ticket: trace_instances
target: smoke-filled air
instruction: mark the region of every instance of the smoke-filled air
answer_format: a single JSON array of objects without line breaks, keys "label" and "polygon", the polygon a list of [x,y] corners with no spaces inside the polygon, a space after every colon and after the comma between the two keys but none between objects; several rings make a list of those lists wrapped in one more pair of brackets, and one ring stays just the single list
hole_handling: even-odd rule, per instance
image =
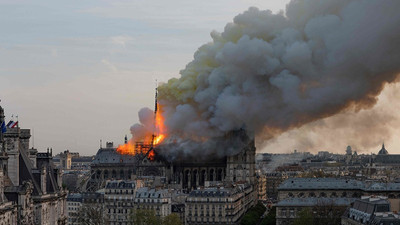
[{"label": "smoke-filled air", "polygon": [[[191,156],[213,154],[222,156],[233,153],[240,144],[225,138],[230,132],[245,129],[249,134],[254,134],[258,142],[266,141],[284,132],[333,115],[349,109],[356,111],[372,107],[377,102],[377,97],[387,83],[395,82],[400,72],[400,0],[293,0],[287,5],[285,13],[275,14],[268,10],[251,8],[234,18],[232,23],[228,23],[222,33],[214,31],[211,33],[212,41],[200,47],[194,54],[194,58],[180,73],[180,77],[171,79],[158,88],[159,112],[164,119],[166,137],[160,151],[172,159],[179,155]],[[146,119],[141,119],[142,125],[133,125],[133,137],[146,131]],[[151,122],[153,117],[147,116]]]}]

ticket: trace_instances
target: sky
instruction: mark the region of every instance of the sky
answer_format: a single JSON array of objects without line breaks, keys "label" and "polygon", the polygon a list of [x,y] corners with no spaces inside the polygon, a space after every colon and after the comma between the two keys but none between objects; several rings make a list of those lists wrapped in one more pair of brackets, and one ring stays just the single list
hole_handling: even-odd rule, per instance
[{"label": "sky", "polygon": [[[232,21],[235,16],[252,6],[277,12],[284,9],[289,0],[244,0],[194,1],[176,0],[164,1],[158,0],[138,1],[106,0],[68,1],[40,0],[36,1],[13,0],[0,1],[0,103],[6,113],[6,119],[10,120],[12,115],[19,115],[20,128],[30,128],[32,133],[31,144],[41,152],[50,146],[55,153],[68,150],[85,155],[94,155],[97,151],[101,142],[113,141],[115,145],[122,144],[126,134],[130,137],[129,127],[138,121],[138,111],[143,107],[153,108],[156,82],[164,82],[173,77],[178,77],[180,72],[193,58],[193,54],[201,45],[211,41],[210,33],[214,30],[221,32],[226,24]],[[400,153],[399,127],[400,119],[397,113],[400,109],[399,96],[399,84],[389,84],[383,91],[377,104],[369,110],[348,110],[332,117],[317,121],[286,133],[274,139],[258,144],[257,151],[275,153],[297,151],[327,151],[344,153],[348,144],[359,152],[368,154],[378,152],[383,141],[390,153]]]},{"label": "sky", "polygon": [[0,2],[0,92],[1,106],[5,109],[6,120],[10,120],[12,115],[18,115],[21,128],[30,128],[32,133],[31,144],[41,152],[50,146],[56,154],[67,149],[85,155],[96,154],[100,141],[113,141],[115,145],[122,144],[125,135],[130,136],[129,127],[138,121],[137,111],[143,107],[153,107],[156,81],[164,82],[173,77],[178,77],[181,69],[193,59],[193,54],[201,45],[211,41],[210,31],[223,31],[225,25],[237,15],[252,6],[277,12],[284,9],[289,0],[242,0],[196,1],[174,0],[123,1],[119,0],[107,1],[54,1],[50,0],[44,1],[5,0]]}]

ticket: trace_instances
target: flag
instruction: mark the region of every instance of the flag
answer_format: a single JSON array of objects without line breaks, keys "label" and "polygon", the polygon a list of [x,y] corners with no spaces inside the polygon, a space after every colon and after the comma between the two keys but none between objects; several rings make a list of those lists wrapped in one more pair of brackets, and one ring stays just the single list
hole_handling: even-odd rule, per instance
[{"label": "flag", "polygon": [[10,128],[10,125],[14,123],[14,122],[15,121],[11,120],[7,123],[6,127],[9,128]]},{"label": "flag", "polygon": [[12,122],[9,127],[9,128],[13,128],[17,127],[18,123],[18,121],[14,121],[16,122]]},{"label": "flag", "polygon": [[1,123],[1,132],[4,133],[8,130],[7,129],[4,121],[2,122]]}]

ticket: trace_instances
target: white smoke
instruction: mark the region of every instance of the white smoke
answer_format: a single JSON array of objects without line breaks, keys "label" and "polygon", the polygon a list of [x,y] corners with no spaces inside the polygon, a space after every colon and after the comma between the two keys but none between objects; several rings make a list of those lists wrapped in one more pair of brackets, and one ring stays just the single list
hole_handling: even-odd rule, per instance
[{"label": "white smoke", "polygon": [[213,41],[200,47],[194,55],[194,59],[180,73],[182,77],[171,79],[165,84],[159,87],[159,97],[169,134],[180,137],[178,145],[192,139],[206,139],[223,137],[229,132],[243,128],[254,131],[259,140],[265,140],[291,129],[338,113],[350,107],[358,110],[371,107],[376,103],[376,97],[381,91],[386,83],[394,82],[400,70],[400,1],[396,0],[293,0],[287,5],[286,16],[282,13],[274,14],[269,10],[263,11],[254,7],[235,17],[232,23],[227,24],[223,33],[211,32]]},{"label": "white smoke", "polygon": [[138,115],[140,123],[137,123],[131,126],[130,130],[132,135],[132,139],[129,141],[133,143],[139,141],[143,141],[147,137],[151,137],[155,131],[154,128],[154,111],[146,107],[141,109],[138,113]]}]

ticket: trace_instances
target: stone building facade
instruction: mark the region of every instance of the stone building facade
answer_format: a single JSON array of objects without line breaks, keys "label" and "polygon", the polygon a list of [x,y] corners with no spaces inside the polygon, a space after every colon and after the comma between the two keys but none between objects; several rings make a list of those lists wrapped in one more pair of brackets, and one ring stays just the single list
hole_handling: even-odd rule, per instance
[{"label": "stone building facade", "polygon": [[284,172],[271,172],[265,174],[266,180],[266,196],[268,200],[274,201],[278,199],[278,188],[281,183],[286,179],[288,178]]},{"label": "stone building facade", "polygon": [[205,160],[194,159],[186,160],[177,160],[170,162],[164,159],[161,155],[157,154],[158,149],[155,149],[156,155],[155,160],[150,160],[140,155],[123,155],[118,153],[111,142],[106,143],[106,148],[99,149],[91,166],[91,178],[87,184],[87,191],[95,191],[103,187],[108,179],[116,179],[127,180],[138,177],[155,176],[164,177],[167,185],[175,185],[176,188],[183,189],[189,192],[198,188],[206,186],[206,182],[228,182],[233,183],[237,181],[245,181],[253,185],[256,185],[255,164],[255,153],[256,151],[254,139],[251,139],[242,129],[229,138],[237,137],[245,144],[242,149],[235,154],[223,157],[217,157]]},{"label": "stone building facade", "polygon": [[240,220],[246,211],[255,204],[254,195],[256,192],[251,185],[246,183],[244,184],[239,184],[231,188],[209,188],[192,191],[186,199],[186,204],[185,217],[187,225],[214,224],[239,224]]},{"label": "stone building facade", "polygon": [[66,201],[67,203],[66,209],[67,213],[67,219],[68,217],[67,224],[70,225],[75,225],[79,224],[78,218],[82,205],[82,194],[78,193],[72,193],[74,194],[69,194]]},{"label": "stone building facade", "polygon": [[73,155],[68,151],[70,150],[65,150],[67,151],[61,152],[59,158],[60,156],[60,168],[66,170],[70,170],[72,165],[72,157]]},{"label": "stone building facade", "polygon": [[337,198],[341,197],[346,198],[357,198],[362,196],[363,194],[364,183],[360,181],[354,180],[343,179],[333,178],[289,178],[281,184],[278,188],[279,192],[278,199],[280,201],[289,198],[305,198],[310,197],[333,198]]},{"label": "stone building facade", "polygon": [[147,187],[143,187],[138,189],[135,196],[135,209],[137,209],[154,210],[156,215],[157,216],[161,218],[162,218],[171,214],[171,194],[168,189],[152,189]]},{"label": "stone building facade", "polygon": [[[61,172],[52,165],[52,155],[51,150],[47,149],[47,152],[40,153],[35,149],[29,149],[30,129],[13,128],[7,128],[5,133],[0,132],[0,162],[1,166],[0,187],[2,193],[1,202],[7,203],[5,208],[10,209],[10,211],[0,211],[0,219],[3,218],[6,224],[41,224],[45,225],[62,224],[66,224],[66,216],[65,212],[66,202],[66,193],[61,186]],[[0,117],[2,123],[4,120],[4,111],[0,106]],[[11,212],[11,210],[13,204],[16,209],[16,214]]]},{"label": "stone building facade", "polygon": [[105,187],[104,197],[105,213],[109,219],[109,223],[112,225],[117,224],[125,225],[129,224],[131,213],[134,206],[134,202],[136,190],[136,182],[132,181],[108,181]]},{"label": "stone building facade", "polygon": [[261,201],[266,201],[267,199],[266,190],[267,192],[266,186],[267,188],[267,183],[266,176],[263,174],[259,174],[261,175],[257,175],[258,185],[258,200]]},{"label": "stone building facade", "polygon": [[360,198],[361,196],[374,195],[385,196],[391,199],[400,199],[400,183],[378,183],[376,182],[371,184],[357,180],[341,178],[289,178],[280,185],[278,189],[279,191],[279,200],[283,200],[289,198],[323,197],[338,198],[338,197],[347,198]]},{"label": "stone building facade", "polygon": [[[309,197],[304,198],[292,198],[283,200],[276,204],[276,225],[291,225],[296,219],[300,217],[300,213],[305,209],[309,208],[311,212],[315,212],[312,216],[318,217],[322,220],[329,216],[327,212],[333,217],[338,218],[344,213],[346,209],[354,200],[349,198],[325,198]],[[323,209],[325,206],[327,210]]]},{"label": "stone building facade", "polygon": [[108,221],[110,225],[127,225],[133,223],[133,215],[136,210],[151,210],[155,212],[155,215],[161,218],[171,214],[171,193],[166,189],[154,189],[146,187],[141,187],[141,182],[132,181],[117,180],[113,181],[108,181],[105,188],[104,197],[105,214],[109,221]]},{"label": "stone building facade", "polygon": [[378,197],[365,196],[360,199],[356,200],[353,205],[346,211],[342,217],[341,222],[342,225],[361,225],[365,224],[378,225],[400,225],[400,215],[391,211],[391,206],[389,202],[386,197],[376,196]]}]

